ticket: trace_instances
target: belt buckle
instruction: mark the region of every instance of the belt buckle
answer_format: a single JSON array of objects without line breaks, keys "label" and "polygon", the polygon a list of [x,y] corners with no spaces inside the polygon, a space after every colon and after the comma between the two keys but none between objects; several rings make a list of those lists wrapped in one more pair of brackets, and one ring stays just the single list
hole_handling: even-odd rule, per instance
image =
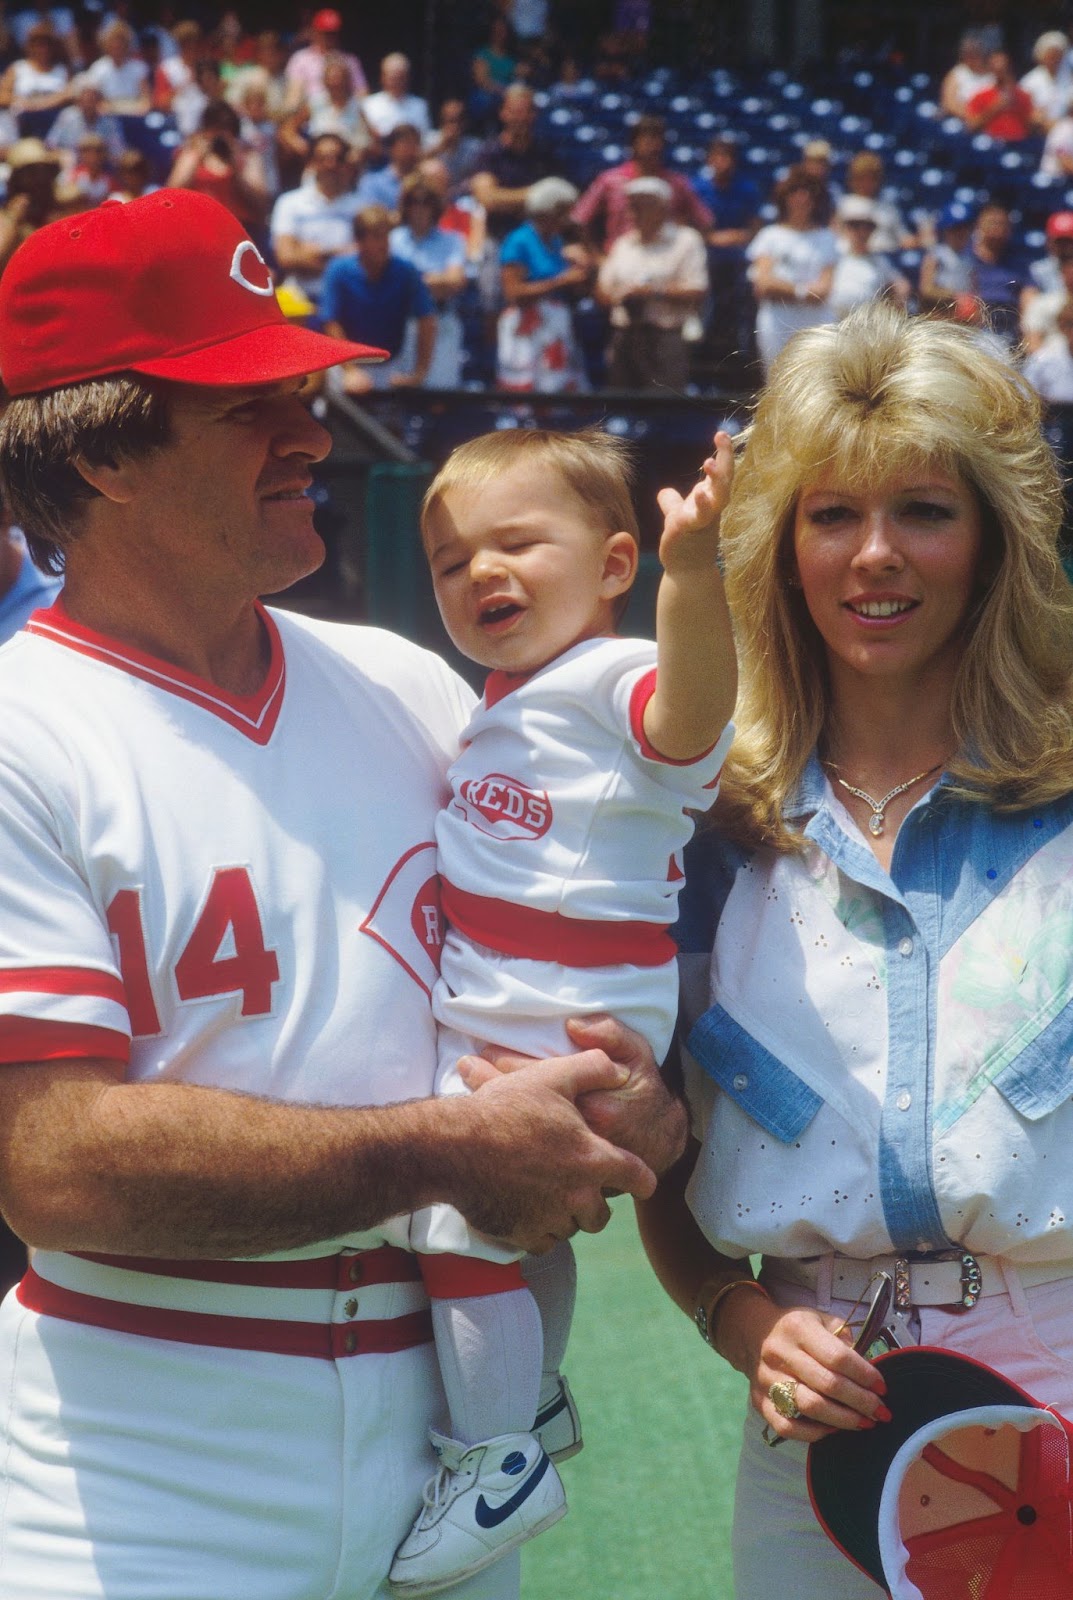
[{"label": "belt buckle", "polygon": [[896,1311],[908,1314],[912,1308],[910,1281],[909,1262],[907,1258],[898,1257],[894,1262],[893,1277],[893,1307]]},{"label": "belt buckle", "polygon": [[961,1269],[960,1285],[961,1293],[960,1298],[963,1309],[970,1309],[976,1305],[982,1291],[982,1272],[978,1260],[971,1252],[965,1251],[959,1257]]}]

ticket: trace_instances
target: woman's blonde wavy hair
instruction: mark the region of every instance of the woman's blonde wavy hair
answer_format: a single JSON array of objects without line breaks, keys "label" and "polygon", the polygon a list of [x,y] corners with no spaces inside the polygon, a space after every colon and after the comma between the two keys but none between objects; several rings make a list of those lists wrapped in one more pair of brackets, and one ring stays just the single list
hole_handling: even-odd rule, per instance
[{"label": "woman's blonde wavy hair", "polygon": [[982,349],[968,331],[942,321],[910,317],[877,302],[834,324],[803,331],[783,351],[759,400],[722,525],[726,588],[735,622],[741,672],[736,735],[712,821],[742,843],[790,850],[801,844],[783,814],[813,749],[822,739],[830,707],[824,647],[793,578],[792,528],[798,495],[806,484],[828,474],[847,490],[882,484],[925,464],[960,476],[980,497],[984,535],[979,597],[967,624],[964,652],[954,685],[952,715],[959,749],[949,765],[957,793],[1005,811],[1045,803],[1073,789],[1073,593],[1057,554],[1063,495],[1055,460],[1040,431],[1040,402],[1011,366]]}]

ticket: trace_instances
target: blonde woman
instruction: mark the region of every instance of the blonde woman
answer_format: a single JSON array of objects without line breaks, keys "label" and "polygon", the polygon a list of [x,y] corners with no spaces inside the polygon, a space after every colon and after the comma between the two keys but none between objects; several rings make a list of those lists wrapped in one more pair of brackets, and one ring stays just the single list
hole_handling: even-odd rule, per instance
[{"label": "blonde woman", "polygon": [[[717,813],[695,853],[681,927],[686,1085],[698,1142],[676,1175],[639,1212],[649,1255],[666,1289],[751,1385],[739,1474],[734,1545],[737,1600],[869,1600],[877,1591],[820,1532],[805,1494],[806,1445],[829,1430],[884,1427],[883,1382],[846,1330],[886,1270],[898,1290],[892,1326],[898,1340],[946,1346],[990,1362],[1061,1411],[1073,1411],[1073,808],[1073,594],[1057,559],[1061,490],[1032,393],[1011,368],[980,350],[963,330],[875,305],[798,336],[779,359],[759,404],[724,521],[725,584],[738,629],[742,690]],[[747,1258],[764,1256],[756,1283]]]}]

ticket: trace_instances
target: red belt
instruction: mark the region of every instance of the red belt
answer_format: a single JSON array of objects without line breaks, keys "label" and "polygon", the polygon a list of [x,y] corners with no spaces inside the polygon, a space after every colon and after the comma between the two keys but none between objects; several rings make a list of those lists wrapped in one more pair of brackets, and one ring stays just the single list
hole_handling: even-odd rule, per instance
[{"label": "red belt", "polygon": [[[426,1308],[388,1319],[353,1320],[343,1323],[319,1323],[236,1316],[134,1304],[66,1288],[39,1276],[31,1265],[17,1287],[16,1296],[27,1309],[64,1320],[121,1332],[178,1342],[332,1360],[368,1353],[394,1353],[432,1340],[431,1312]],[[270,1287],[342,1289],[418,1279],[421,1271],[413,1256],[387,1245],[371,1251],[279,1262],[173,1261],[84,1253],[82,1258],[125,1270],[185,1279]]]}]

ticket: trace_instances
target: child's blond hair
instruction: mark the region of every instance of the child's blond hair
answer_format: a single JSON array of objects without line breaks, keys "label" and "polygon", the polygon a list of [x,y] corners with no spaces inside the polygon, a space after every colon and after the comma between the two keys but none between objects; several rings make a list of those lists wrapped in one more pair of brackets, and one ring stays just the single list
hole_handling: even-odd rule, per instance
[{"label": "child's blond hair", "polygon": [[558,473],[572,493],[592,514],[594,530],[602,534],[626,530],[639,545],[639,531],[633,502],[634,464],[629,444],[594,427],[572,433],[528,428],[487,432],[457,447],[434,478],[423,499],[420,516],[421,537],[427,542],[429,518],[445,493],[456,488],[479,488],[512,466],[530,463],[548,472]]}]

